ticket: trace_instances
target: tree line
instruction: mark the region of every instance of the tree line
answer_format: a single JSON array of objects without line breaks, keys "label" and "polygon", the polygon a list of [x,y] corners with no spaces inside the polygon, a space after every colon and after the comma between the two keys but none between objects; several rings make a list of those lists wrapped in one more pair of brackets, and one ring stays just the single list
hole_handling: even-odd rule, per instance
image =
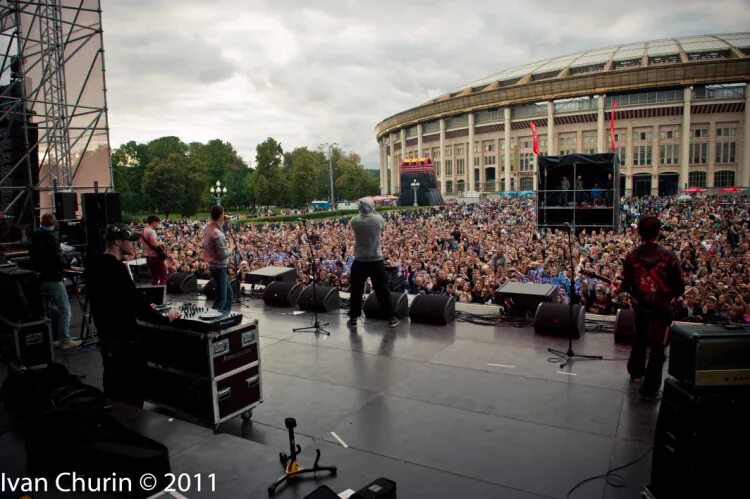
[{"label": "tree line", "polygon": [[[122,210],[131,213],[145,212],[166,213],[177,213],[188,216],[209,208],[215,201],[210,189],[218,179],[228,192],[222,196],[222,206],[238,208],[277,206],[303,208],[316,199],[329,199],[330,186],[328,148],[322,144],[315,151],[303,146],[286,153],[279,142],[270,137],[256,147],[255,168],[251,168],[237,153],[230,143],[215,139],[206,143],[192,142],[186,144],[177,137],[167,136],[146,143],[128,142],[113,151],[112,158],[115,188],[121,195]],[[333,146],[330,151],[334,181],[334,194],[337,201],[350,200],[379,193],[378,172],[364,169],[357,154]]]}]

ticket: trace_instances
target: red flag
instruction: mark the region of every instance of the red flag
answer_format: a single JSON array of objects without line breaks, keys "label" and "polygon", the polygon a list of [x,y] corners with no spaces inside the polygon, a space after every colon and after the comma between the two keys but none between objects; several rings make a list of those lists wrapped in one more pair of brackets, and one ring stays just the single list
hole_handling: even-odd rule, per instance
[{"label": "red flag", "polygon": [[617,106],[617,101],[613,101],[613,105],[611,113],[610,124],[610,128],[611,152],[615,152],[616,148],[615,135],[615,114]]},{"label": "red flag", "polygon": [[533,139],[533,151],[538,157],[539,153],[539,145],[537,132],[536,127],[534,121],[530,121],[530,126],[532,131]]}]

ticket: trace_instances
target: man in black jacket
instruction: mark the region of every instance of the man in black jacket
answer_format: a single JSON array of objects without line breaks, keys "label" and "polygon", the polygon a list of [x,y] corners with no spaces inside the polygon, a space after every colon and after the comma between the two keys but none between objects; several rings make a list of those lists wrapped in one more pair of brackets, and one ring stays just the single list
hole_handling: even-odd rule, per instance
[{"label": "man in black jacket", "polygon": [[[165,318],[141,298],[125,261],[136,256],[134,244],[141,237],[139,233],[132,231],[127,224],[118,223],[107,226],[105,231],[106,251],[94,259],[87,268],[87,286],[94,320],[100,341],[99,345],[103,361],[103,386],[105,395],[109,398],[142,407],[144,400],[143,389],[146,363],[138,333],[137,319],[144,319],[154,322],[168,322]],[[179,316],[179,312],[171,311],[168,317],[169,322]]]},{"label": "man in black jacket", "polygon": [[51,213],[45,213],[41,219],[41,226],[33,232],[31,238],[30,253],[32,268],[39,274],[41,285],[41,291],[46,312],[51,321],[54,336],[63,349],[75,348],[81,344],[81,340],[71,338],[70,329],[71,311],[67,291],[63,282],[63,270],[69,266],[63,254],[60,243],[55,234],[57,223],[56,217]]},{"label": "man in black jacket", "polygon": [[[662,225],[656,216],[645,216],[638,223],[638,233],[643,243],[626,257],[623,270],[623,281],[615,292],[625,291],[631,295],[636,316],[636,336],[627,366],[632,382],[643,380],[640,391],[645,400],[654,400],[659,397],[662,380],[662,372],[665,359],[664,351],[669,342],[670,325],[674,318],[675,300],[684,293],[685,287],[679,263],[674,254],[657,243]],[[651,348],[647,365],[646,363],[646,348]]]}]

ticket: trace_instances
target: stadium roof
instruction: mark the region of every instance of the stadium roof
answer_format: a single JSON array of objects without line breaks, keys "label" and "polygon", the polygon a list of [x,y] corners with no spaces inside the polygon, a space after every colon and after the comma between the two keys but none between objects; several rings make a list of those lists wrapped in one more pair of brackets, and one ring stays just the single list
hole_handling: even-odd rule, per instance
[{"label": "stadium roof", "polygon": [[479,80],[432,100],[432,102],[452,97],[467,90],[480,91],[491,85],[504,86],[589,73],[595,73],[626,69],[634,69],[657,65],[686,63],[694,60],[750,57],[750,32],[682,37],[625,44],[589,50],[544,60],[509,69]]}]

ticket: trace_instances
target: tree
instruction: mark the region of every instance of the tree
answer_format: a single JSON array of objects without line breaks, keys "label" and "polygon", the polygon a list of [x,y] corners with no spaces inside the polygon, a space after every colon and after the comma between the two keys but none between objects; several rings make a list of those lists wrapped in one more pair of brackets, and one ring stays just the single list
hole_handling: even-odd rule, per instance
[{"label": "tree", "polygon": [[320,162],[320,158],[318,154],[304,147],[294,150],[287,158],[287,175],[289,179],[290,201],[293,206],[300,207],[306,206],[311,201],[317,198],[318,192],[318,185],[317,170]]},{"label": "tree", "polygon": [[287,190],[286,188],[287,180],[284,176],[281,170],[281,166],[283,158],[283,151],[280,143],[272,138],[268,138],[256,147],[256,167],[254,175],[256,176],[254,193],[257,202],[262,205],[268,206],[272,204],[282,204],[284,194]]},{"label": "tree", "polygon": [[142,187],[143,194],[147,202],[149,210],[163,212],[167,216],[172,213],[181,211],[183,200],[186,192],[184,178],[185,171],[181,166],[181,159],[179,155],[175,154],[166,159],[154,159],[147,167],[144,175]]}]

